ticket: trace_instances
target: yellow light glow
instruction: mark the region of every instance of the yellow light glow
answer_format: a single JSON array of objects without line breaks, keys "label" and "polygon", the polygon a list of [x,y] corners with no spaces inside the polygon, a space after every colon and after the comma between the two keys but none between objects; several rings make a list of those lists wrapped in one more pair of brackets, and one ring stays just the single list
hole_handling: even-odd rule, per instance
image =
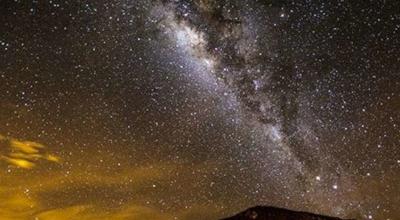
[{"label": "yellow light glow", "polygon": [[5,152],[0,157],[5,161],[10,164],[20,168],[29,169],[33,168],[40,160],[51,161],[49,162],[60,163],[60,158],[54,155],[49,154],[44,151],[45,147],[44,145],[37,142],[29,141],[23,141],[1,135],[0,136],[0,140],[7,142]]},{"label": "yellow light glow", "polygon": [[31,154],[39,152],[39,148],[44,148],[44,146],[42,144],[34,142],[28,141],[21,141],[13,139],[12,139],[10,143],[11,147],[17,150],[21,151],[25,153]]},{"label": "yellow light glow", "polygon": [[9,163],[18,167],[26,169],[30,169],[34,167],[36,165],[32,162],[24,159],[19,159],[7,157],[4,157],[5,160]]}]

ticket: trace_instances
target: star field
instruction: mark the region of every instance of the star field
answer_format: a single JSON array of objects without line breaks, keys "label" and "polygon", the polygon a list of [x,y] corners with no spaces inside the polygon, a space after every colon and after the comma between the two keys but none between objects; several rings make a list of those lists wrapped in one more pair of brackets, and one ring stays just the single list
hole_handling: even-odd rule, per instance
[{"label": "star field", "polygon": [[0,205],[0,219],[216,219],[228,216],[254,205],[268,205],[346,218],[367,219],[398,219],[400,199],[400,116],[400,3],[396,1],[286,1],[228,0],[48,1],[7,1],[0,1]]}]

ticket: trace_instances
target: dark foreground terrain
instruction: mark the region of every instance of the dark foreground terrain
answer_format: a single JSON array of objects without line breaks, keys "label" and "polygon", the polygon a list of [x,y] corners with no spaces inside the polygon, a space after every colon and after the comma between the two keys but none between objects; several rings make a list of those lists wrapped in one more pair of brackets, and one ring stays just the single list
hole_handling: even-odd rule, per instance
[{"label": "dark foreground terrain", "polygon": [[304,212],[293,211],[281,208],[272,207],[256,206],[257,207],[250,208],[234,216],[227,218],[221,220],[343,220],[343,219],[332,217],[320,215]]}]

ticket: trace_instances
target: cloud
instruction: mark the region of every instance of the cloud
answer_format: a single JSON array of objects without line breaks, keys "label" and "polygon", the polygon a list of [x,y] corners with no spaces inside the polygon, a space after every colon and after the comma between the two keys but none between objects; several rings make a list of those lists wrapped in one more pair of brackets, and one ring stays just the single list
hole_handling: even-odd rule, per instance
[{"label": "cloud", "polygon": [[[81,174],[83,170],[74,170],[68,178],[67,182],[63,170],[54,170],[49,174],[35,174],[21,169],[21,172],[5,173],[7,172],[0,173],[0,199],[0,219],[9,220],[19,220],[32,219],[45,220],[54,219],[61,220],[65,219],[72,220],[116,219],[149,220],[170,220],[174,219],[171,213],[163,212],[155,206],[145,203],[145,201],[151,193],[148,189],[154,189],[151,184],[156,181],[160,181],[168,177],[175,167],[161,163],[147,166],[132,168],[128,168],[112,174],[106,175],[99,169],[96,174],[88,176],[88,178],[83,178]],[[125,185],[128,178],[134,180],[127,185]],[[114,202],[122,199],[124,204],[119,204]]]},{"label": "cloud", "polygon": [[45,152],[46,147],[42,144],[37,142],[29,141],[25,141],[7,137],[0,134],[0,143],[2,148],[0,152],[0,159],[1,159],[10,165],[21,168],[26,169],[31,169],[35,167],[40,161],[47,161],[55,163],[59,163],[60,159],[58,156]]},{"label": "cloud", "polygon": [[19,193],[9,188],[5,188],[0,186],[0,198],[2,198],[0,201],[0,219],[5,220],[11,220],[28,219],[28,216],[32,216],[37,204],[35,200],[30,198],[23,193]]},{"label": "cloud", "polygon": [[95,207],[88,205],[73,206],[45,211],[36,215],[36,219],[43,220],[51,220],[55,219],[60,220],[84,220],[107,219],[120,220],[124,219],[139,220],[172,220],[173,218],[169,214],[163,213],[151,208],[138,205],[132,204],[125,207],[110,212],[106,210],[102,210],[97,207]]},{"label": "cloud", "polygon": [[[56,156],[48,152],[48,148],[41,143],[0,136],[0,165],[19,167],[23,169],[4,169],[0,174],[0,219],[15,219],[19,220],[32,219],[44,220],[49,219],[77,219],[81,220],[104,219],[134,219],[147,220],[200,219],[214,219],[218,211],[218,207],[208,207],[209,202],[215,198],[201,193],[201,188],[210,186],[204,178],[212,175],[219,163],[210,162],[198,164],[188,164],[184,162],[174,162],[161,160],[138,163],[116,157],[110,154],[101,154],[90,157],[77,156],[68,158],[56,169],[49,169],[45,162],[59,163],[60,159]],[[194,170],[204,175],[193,175]],[[196,199],[197,194],[201,195],[200,200]],[[179,182],[175,182],[176,177],[182,180]],[[208,210],[206,215],[202,210]]]}]

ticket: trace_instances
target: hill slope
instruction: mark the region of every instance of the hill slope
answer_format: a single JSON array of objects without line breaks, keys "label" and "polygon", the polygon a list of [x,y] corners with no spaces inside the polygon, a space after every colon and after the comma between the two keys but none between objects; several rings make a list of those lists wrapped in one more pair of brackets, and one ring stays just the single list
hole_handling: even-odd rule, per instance
[{"label": "hill slope", "polygon": [[343,219],[332,217],[320,215],[304,212],[294,211],[286,209],[273,207],[257,206],[248,209],[234,216],[227,218],[221,220],[343,220]]}]

